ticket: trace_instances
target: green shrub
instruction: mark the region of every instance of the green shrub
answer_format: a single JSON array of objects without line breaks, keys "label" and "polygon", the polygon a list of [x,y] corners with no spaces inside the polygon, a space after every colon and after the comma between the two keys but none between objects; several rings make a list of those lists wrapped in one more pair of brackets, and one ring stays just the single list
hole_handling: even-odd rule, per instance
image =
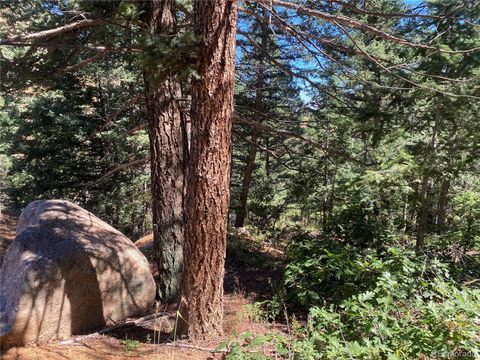
[{"label": "green shrub", "polygon": [[121,341],[121,344],[125,346],[125,348],[126,352],[130,353],[131,352],[136,352],[138,349],[140,345],[140,342],[136,340],[135,340],[126,339]]},{"label": "green shrub", "polygon": [[290,351],[289,351],[286,338],[279,334],[273,332],[261,335],[256,335],[249,331],[237,335],[235,333],[232,339],[222,342],[216,349],[226,351],[225,360],[266,360],[274,358],[278,358],[282,359],[289,355]]},{"label": "green shrub", "polygon": [[299,241],[295,240],[288,249],[289,262],[285,274],[285,283],[292,302],[306,307],[322,304],[339,303],[345,299],[368,290],[374,288],[379,277],[386,272],[393,273],[403,277],[403,281],[411,281],[421,273],[425,276],[429,275],[427,264],[413,263],[414,252],[392,248],[380,255],[371,250],[361,250],[349,244],[343,244],[337,241],[308,238]]},{"label": "green shrub", "polygon": [[480,290],[459,287],[450,277],[447,264],[425,257],[417,257],[413,252],[402,249],[392,248],[381,254],[370,250],[362,252],[349,246],[309,239],[292,246],[290,250],[291,261],[286,272],[286,284],[294,301],[310,309],[307,324],[303,333],[303,339],[293,343],[297,359],[391,359],[444,358],[474,358],[480,355]]}]

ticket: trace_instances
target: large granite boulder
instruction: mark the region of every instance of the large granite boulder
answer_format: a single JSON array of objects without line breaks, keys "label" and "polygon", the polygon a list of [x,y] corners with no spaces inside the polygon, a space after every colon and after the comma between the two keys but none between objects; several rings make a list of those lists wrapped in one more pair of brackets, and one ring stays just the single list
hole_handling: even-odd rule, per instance
[{"label": "large granite boulder", "polygon": [[156,290],[154,281],[145,257],[128,238],[89,212],[70,202],[57,200],[31,202],[21,214],[17,227],[16,237],[5,254],[0,272],[0,345],[6,347],[55,338],[62,338],[91,331],[128,317],[145,314],[153,305]]}]

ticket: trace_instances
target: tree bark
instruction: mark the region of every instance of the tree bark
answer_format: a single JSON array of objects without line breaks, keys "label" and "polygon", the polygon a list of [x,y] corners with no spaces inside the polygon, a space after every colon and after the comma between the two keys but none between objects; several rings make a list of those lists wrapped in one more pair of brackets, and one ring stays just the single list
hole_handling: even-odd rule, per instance
[{"label": "tree bark", "polygon": [[[247,206],[248,198],[257,151],[257,146],[258,132],[257,128],[252,127],[251,134],[251,145],[250,147],[242,183],[242,188],[240,194],[240,205],[235,220],[235,227],[243,227],[247,213]],[[263,106],[263,92],[265,85],[265,64],[264,57],[267,50],[268,32],[267,23],[261,23],[261,40],[259,53],[258,56],[259,61],[258,66],[256,83],[254,111],[255,111],[255,122],[259,124],[262,120]],[[266,16],[266,9],[262,7],[263,16]]]},{"label": "tree bark", "polygon": [[442,181],[439,197],[437,210],[436,223],[437,233],[439,234],[443,232],[445,228],[446,217],[447,211],[448,196],[450,188],[450,178],[447,178]]},{"label": "tree bark", "polygon": [[406,194],[405,193],[403,197],[402,216],[402,222],[401,229],[403,233],[405,233],[407,229],[408,213],[408,195]]},{"label": "tree bark", "polygon": [[235,219],[235,227],[243,227],[246,218],[247,212],[247,208],[248,196],[255,164],[255,160],[257,151],[257,147],[256,145],[258,137],[257,130],[253,128],[251,135],[251,143],[246,165],[244,175],[242,182],[242,186],[240,194],[240,203]]},{"label": "tree bark", "polygon": [[429,195],[431,188],[432,179],[431,178],[431,169],[434,163],[436,156],[438,141],[438,137],[442,118],[441,117],[441,96],[437,94],[437,100],[431,139],[428,153],[426,154],[422,179],[420,190],[420,205],[418,213],[416,231],[417,229],[416,246],[417,251],[422,251],[425,244],[425,236],[427,231],[429,216],[429,208],[430,202]]},{"label": "tree bark", "polygon": [[196,69],[200,77],[192,82],[191,132],[191,147],[188,172],[186,202],[185,256],[177,333],[198,339],[214,336],[222,333],[223,307],[223,284],[229,198],[229,180],[231,157],[230,151],[232,124],[237,6],[236,1],[222,0],[194,0],[194,30],[200,44]]},{"label": "tree bark", "polygon": [[[184,183],[185,161],[184,139],[181,110],[178,100],[182,97],[179,79],[175,75],[167,73],[160,78],[146,69],[144,75],[150,149],[152,204],[154,247],[154,251],[159,271],[159,294],[162,300],[167,302],[177,300],[180,287],[183,256],[184,228]],[[166,34],[171,35],[176,33],[176,20],[173,0],[155,0],[150,4],[151,9],[149,22],[150,28],[154,35],[159,34]]]},{"label": "tree bark", "polygon": [[430,184],[430,178],[428,172],[425,172],[422,178],[420,189],[420,206],[418,212],[417,220],[416,249],[419,251],[423,250],[425,242],[424,240],[428,223],[429,207],[429,194],[431,185]]}]

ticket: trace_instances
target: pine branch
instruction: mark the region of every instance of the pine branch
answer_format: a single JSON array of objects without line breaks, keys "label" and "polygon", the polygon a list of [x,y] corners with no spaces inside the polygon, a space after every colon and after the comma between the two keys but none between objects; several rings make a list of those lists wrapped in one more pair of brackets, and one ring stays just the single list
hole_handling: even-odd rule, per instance
[{"label": "pine branch", "polygon": [[110,49],[106,49],[99,52],[93,56],[86,59],[76,64],[69,66],[65,67],[58,72],[62,74],[78,70],[92,63],[113,53],[121,51],[119,50]]},{"label": "pine branch", "polygon": [[[320,86],[309,78],[308,76],[304,75],[299,72],[292,71],[289,67],[281,63],[275,59],[269,54],[265,53],[266,60],[270,63],[278,68],[288,75],[304,80],[319,91],[337,100],[338,101],[343,103],[347,106],[349,105],[342,99],[337,96],[331,92]],[[262,50],[260,46],[249,34],[240,31],[236,31],[240,34],[245,36],[252,44],[256,48],[261,51]]]},{"label": "pine branch", "polygon": [[148,162],[150,159],[149,157],[146,158],[138,159],[125,163],[116,166],[110,170],[108,171],[98,179],[97,180],[85,185],[85,189],[89,189],[102,183],[109,178],[115,174],[126,169],[139,166],[144,164]]},{"label": "pine branch", "polygon": [[[294,25],[288,23],[286,19],[282,18],[274,9],[269,9],[275,18],[273,19],[268,19],[246,9],[242,8],[238,10],[257,19],[257,20],[265,22],[274,22],[276,26],[297,38],[302,38],[312,46],[331,60],[338,63],[338,61],[334,60],[327,54],[319,49],[318,46],[313,43],[313,40],[327,47],[332,48],[344,54],[359,56],[377,65],[379,61],[388,64],[388,69],[399,68],[403,70],[423,77],[458,83],[470,81],[463,79],[455,79],[443,76],[426,73],[414,70],[411,68],[413,64],[403,63],[401,64],[395,63],[388,59],[380,57],[362,50],[361,51],[338,43],[330,39],[324,38],[311,33],[306,32],[299,29]],[[304,47],[313,55],[312,51],[305,46]],[[343,64],[339,64],[343,67],[347,67]]]},{"label": "pine branch", "polygon": [[361,9],[355,6],[339,0],[327,0],[332,3],[336,3],[358,14],[378,17],[385,18],[418,18],[435,19],[440,20],[453,17],[452,15],[448,14],[442,16],[436,15],[425,14],[409,13],[386,13],[374,12]]},{"label": "pine branch", "polygon": [[393,72],[375,59],[371,57],[368,53],[364,51],[361,47],[355,40],[348,32],[348,31],[339,24],[337,25],[344,33],[350,40],[358,50],[364,53],[364,55],[368,57],[382,69],[389,73],[393,76],[398,78],[416,87],[426,90],[456,98],[465,98],[480,99],[478,96],[461,94],[456,94],[439,89],[424,85],[420,83],[411,80]]},{"label": "pine branch", "polygon": [[340,25],[370,33],[389,41],[395,43],[413,48],[429,50],[439,52],[452,54],[476,52],[480,50],[480,47],[462,50],[445,50],[420,43],[414,43],[386,32],[375,27],[364,23],[349,17],[337,14],[333,15],[325,12],[313,9],[293,3],[281,0],[255,0],[255,2],[263,4],[270,7],[271,11],[274,11],[271,7],[273,5],[296,11],[297,14],[310,16],[327,21],[335,25]]},{"label": "pine branch", "polygon": [[107,23],[104,19],[84,19],[52,29],[50,29],[26,35],[20,35],[8,38],[0,42],[1,45],[6,45],[14,43],[19,43],[33,41],[51,39],[49,38],[56,37],[70,31],[96,26]]},{"label": "pine branch", "polygon": [[[395,64],[388,60],[368,53],[357,44],[343,26],[334,22],[347,36],[352,42],[356,49],[353,49],[336,43],[296,29],[279,16],[274,9],[269,9],[278,20],[275,25],[296,37],[303,47],[316,59],[317,55],[305,43],[305,41],[323,56],[336,63],[343,68],[350,70],[347,66],[334,59],[329,55],[320,49],[310,40],[313,39],[329,46],[331,45],[340,49],[344,52],[351,55],[361,56],[384,70],[394,76],[416,87],[443,94],[453,97],[479,98],[476,96],[450,93],[442,90],[426,86],[408,79],[393,72],[391,69],[400,68],[406,71],[423,77],[453,82],[465,82],[469,80],[456,79],[415,71],[407,66],[407,64]],[[404,88],[385,86],[377,84],[358,75],[353,76],[366,83],[369,83],[379,88],[398,90],[408,90],[408,88]],[[261,21],[265,21],[269,20],[245,9],[244,13],[255,17]],[[380,62],[384,62],[391,65],[387,67]],[[255,40],[250,37],[251,42]],[[352,76],[346,74],[350,79]],[[305,79],[305,76],[300,77]],[[313,82],[309,81],[310,85]],[[326,94],[331,95],[331,93]]]},{"label": "pine branch", "polygon": [[281,137],[295,138],[300,140],[322,151],[327,158],[331,157],[332,155],[336,155],[343,158],[354,162],[359,163],[357,159],[353,158],[348,154],[343,152],[335,151],[333,154],[331,148],[326,147],[319,143],[301,134],[295,132],[283,130],[279,129],[250,120],[243,117],[234,116],[233,121],[237,124],[246,125],[252,127],[262,131],[271,133]]},{"label": "pine branch", "polygon": [[109,114],[104,118],[104,122],[103,123],[99,129],[95,131],[87,137],[87,140],[90,140],[98,134],[105,130],[109,124],[116,120],[117,117],[134,106],[136,104],[144,97],[144,93],[139,93],[132,98],[123,106],[114,112]]}]

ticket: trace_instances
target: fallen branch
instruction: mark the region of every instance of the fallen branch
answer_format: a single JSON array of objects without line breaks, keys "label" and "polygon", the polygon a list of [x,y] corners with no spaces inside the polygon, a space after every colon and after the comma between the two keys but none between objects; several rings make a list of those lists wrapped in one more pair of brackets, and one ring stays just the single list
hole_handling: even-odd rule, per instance
[{"label": "fallen branch", "polygon": [[131,321],[127,321],[110,326],[102,329],[94,333],[86,335],[78,336],[72,339],[61,341],[58,345],[72,345],[78,343],[83,340],[96,337],[100,335],[103,335],[112,331],[124,328],[128,328],[137,326],[143,322],[160,317],[160,314],[162,317],[166,316],[166,313],[156,313],[154,314],[150,314],[138,319]]},{"label": "fallen branch", "polygon": [[221,349],[207,348],[188,344],[178,343],[161,343],[160,346],[166,346],[170,347],[183,348],[197,350],[212,353],[227,353],[231,350],[225,349]]}]

